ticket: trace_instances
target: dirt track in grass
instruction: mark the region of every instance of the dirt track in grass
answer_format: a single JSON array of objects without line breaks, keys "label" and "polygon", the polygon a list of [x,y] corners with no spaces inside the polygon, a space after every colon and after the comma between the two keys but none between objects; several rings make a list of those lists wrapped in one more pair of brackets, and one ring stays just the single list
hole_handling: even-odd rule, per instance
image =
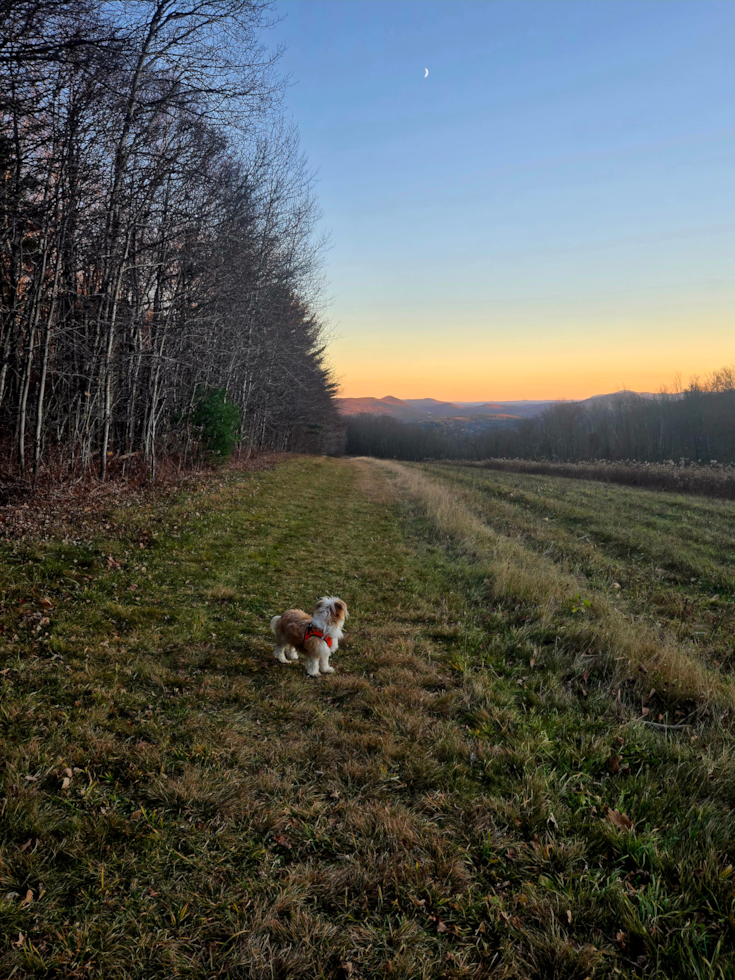
[{"label": "dirt track in grass", "polygon": [[[494,559],[474,556],[374,462],[297,458],[266,472],[229,474],[147,509],[118,508],[92,537],[6,543],[0,551],[2,617],[0,730],[5,751],[0,787],[0,973],[11,977],[446,977],[729,976],[733,970],[732,865],[735,835],[730,814],[735,765],[728,718],[696,711],[683,730],[652,730],[625,707],[634,689],[624,667],[575,645],[573,606],[552,624],[526,598],[493,594]],[[308,609],[321,594],[339,594],[351,608],[345,641],[333,659],[338,673],[312,683],[301,665],[281,666],[271,657],[269,618],[291,604]]]}]

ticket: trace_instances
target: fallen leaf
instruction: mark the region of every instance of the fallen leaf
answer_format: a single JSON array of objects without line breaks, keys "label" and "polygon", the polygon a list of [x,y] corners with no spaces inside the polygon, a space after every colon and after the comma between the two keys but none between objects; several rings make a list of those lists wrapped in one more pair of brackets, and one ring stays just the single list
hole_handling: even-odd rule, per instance
[{"label": "fallen leaf", "polygon": [[621,930],[616,933],[616,942],[620,945],[622,949],[626,949],[626,943],[625,941],[627,937],[627,933]]},{"label": "fallen leaf", "polygon": [[569,925],[573,924],[572,923],[572,913],[570,909],[568,909],[566,913],[568,922]]},{"label": "fallen leaf", "polygon": [[633,830],[634,824],[627,815],[615,809],[615,810],[607,810],[607,819],[617,828],[622,831],[629,832]]},{"label": "fallen leaf", "polygon": [[535,666],[536,662],[535,658],[531,658],[530,663],[530,667],[532,668]]},{"label": "fallen leaf", "polygon": [[23,933],[19,932],[18,939],[11,944],[15,949],[22,947],[24,943],[25,938]]},{"label": "fallen leaf", "polygon": [[617,774],[619,770],[622,757],[618,755],[610,757],[608,764],[610,770],[612,774]]},{"label": "fallen leaf", "polygon": [[71,780],[69,777],[64,777],[62,783],[62,790],[66,790],[70,787]]},{"label": "fallen leaf", "polygon": [[41,604],[44,608],[49,609],[53,609],[53,603],[49,598],[45,597],[41,599]]},{"label": "fallen leaf", "polygon": [[551,824],[554,828],[554,829],[558,829],[558,824],[556,819],[553,813],[550,813],[547,822]]},{"label": "fallen leaf", "polygon": [[29,888],[26,893],[25,899],[21,903],[21,908],[30,905],[33,901],[33,891]]},{"label": "fallen leaf", "polygon": [[642,715],[643,717],[647,717],[650,713],[650,709],[646,707],[642,707]]}]

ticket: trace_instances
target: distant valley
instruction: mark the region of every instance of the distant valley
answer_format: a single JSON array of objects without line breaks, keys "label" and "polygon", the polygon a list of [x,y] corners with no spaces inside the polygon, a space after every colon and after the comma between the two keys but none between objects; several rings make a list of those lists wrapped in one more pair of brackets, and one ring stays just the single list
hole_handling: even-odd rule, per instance
[{"label": "distant valley", "polygon": [[[482,417],[500,422],[537,416],[554,404],[554,400],[473,403],[467,402],[447,402],[431,398],[415,399],[400,399],[393,396],[386,396],[382,398],[371,397],[351,398],[342,397],[336,398],[338,409],[343,416],[366,415],[387,415],[406,422],[417,422],[446,419],[478,419]],[[626,391],[620,391],[615,393],[593,396],[579,402],[586,406],[596,403],[610,402],[636,393],[640,397],[655,397],[651,392],[637,393]]]}]

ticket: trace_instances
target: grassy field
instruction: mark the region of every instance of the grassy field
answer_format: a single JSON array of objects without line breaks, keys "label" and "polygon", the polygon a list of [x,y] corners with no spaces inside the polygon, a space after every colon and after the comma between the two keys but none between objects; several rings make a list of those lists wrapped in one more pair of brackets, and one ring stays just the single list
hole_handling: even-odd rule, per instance
[{"label": "grassy field", "polygon": [[534,474],[581,479],[683,494],[693,494],[735,501],[735,466],[713,462],[707,465],[689,463],[685,461],[662,463],[619,462],[600,460],[584,462],[558,462],[539,460],[497,458],[479,461],[462,461],[465,466],[517,473],[523,475]]},{"label": "grassy field", "polygon": [[453,467],[435,467],[429,471],[434,479],[472,496],[473,507],[484,522],[503,535],[522,541],[525,547],[574,573],[584,591],[608,593],[639,621],[654,623],[672,633],[678,641],[695,645],[697,658],[729,674],[733,667],[735,623],[735,506],[730,503],[573,480],[495,472],[480,472]]},{"label": "grassy field", "polygon": [[[431,978],[734,977],[735,966],[735,754],[733,746],[734,505],[558,479],[434,466],[297,458],[262,472],[225,474],[137,507],[113,506],[96,521],[0,544],[0,728],[3,750],[0,778],[0,977]],[[292,604],[308,609],[325,592],[345,598],[352,614],[331,675],[311,682],[300,664],[281,666],[271,657],[270,617]]]}]

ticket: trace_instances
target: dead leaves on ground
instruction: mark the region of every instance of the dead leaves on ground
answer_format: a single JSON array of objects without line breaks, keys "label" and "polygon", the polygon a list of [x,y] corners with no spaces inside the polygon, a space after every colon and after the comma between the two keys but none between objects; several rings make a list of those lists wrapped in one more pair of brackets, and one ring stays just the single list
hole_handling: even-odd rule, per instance
[{"label": "dead leaves on ground", "polygon": [[634,829],[634,822],[625,814],[616,809],[608,809],[606,815],[609,822],[620,831],[626,833],[632,832]]}]

